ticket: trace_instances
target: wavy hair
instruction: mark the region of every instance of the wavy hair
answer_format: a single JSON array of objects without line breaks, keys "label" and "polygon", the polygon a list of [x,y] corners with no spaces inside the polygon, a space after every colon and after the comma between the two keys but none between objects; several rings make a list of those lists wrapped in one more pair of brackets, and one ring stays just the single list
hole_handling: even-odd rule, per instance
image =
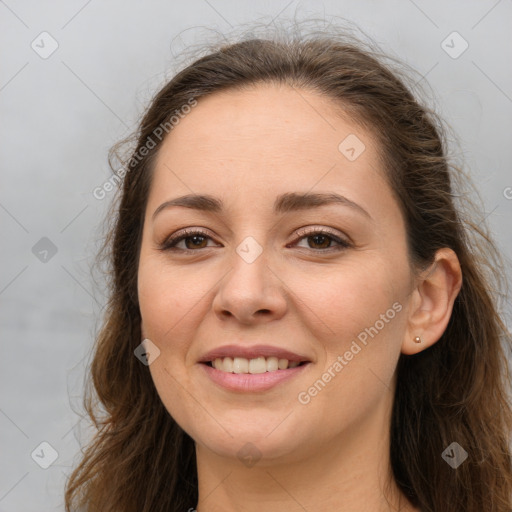
[{"label": "wavy hair", "polygon": [[[96,337],[83,405],[96,430],[65,486],[66,512],[78,507],[88,511],[117,512],[184,511],[198,504],[198,488],[194,441],[181,429],[162,404],[147,368],[133,354],[141,339],[141,321],[137,293],[138,262],[144,216],[155,157],[162,143],[154,131],[169,124],[183,106],[219,91],[244,88],[263,83],[277,83],[318,92],[334,101],[346,115],[375,134],[387,177],[405,219],[411,269],[421,270],[432,262],[436,251],[447,246],[457,253],[464,279],[445,332],[436,344],[414,356],[400,355],[391,424],[390,458],[394,479],[412,504],[427,512],[509,512],[512,508],[511,428],[510,371],[507,358],[511,348],[510,336],[498,311],[504,278],[502,258],[483,223],[470,220],[475,203],[455,188],[470,184],[467,174],[448,160],[446,130],[434,110],[423,105],[413,96],[414,83],[387,57],[368,44],[340,34],[338,30],[302,34],[290,31],[214,45],[170,79],[152,99],[139,125],[126,158],[122,186],[109,215],[109,230],[98,258],[107,264],[109,294],[102,325]],[[466,461],[454,470],[442,459],[442,452],[455,441],[469,453]],[[111,149],[111,163],[128,139]],[[143,152],[151,138],[155,147]]]}]

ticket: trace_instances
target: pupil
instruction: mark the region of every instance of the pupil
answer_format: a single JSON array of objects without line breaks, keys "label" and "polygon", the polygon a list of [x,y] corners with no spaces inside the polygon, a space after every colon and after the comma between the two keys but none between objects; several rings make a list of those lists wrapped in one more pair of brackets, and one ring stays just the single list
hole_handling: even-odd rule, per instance
[{"label": "pupil", "polygon": [[322,242],[318,243],[317,241],[318,239],[322,240],[323,238],[324,242],[325,242],[329,243],[328,237],[327,237],[324,235],[315,235],[309,238],[313,238],[314,244],[318,244],[322,246],[325,246],[325,243],[323,245]]},{"label": "pupil", "polygon": [[188,240],[192,240],[192,244],[196,247],[198,247],[201,245],[201,241],[205,242],[204,241],[205,237],[203,236],[194,235],[194,236],[189,237]]}]

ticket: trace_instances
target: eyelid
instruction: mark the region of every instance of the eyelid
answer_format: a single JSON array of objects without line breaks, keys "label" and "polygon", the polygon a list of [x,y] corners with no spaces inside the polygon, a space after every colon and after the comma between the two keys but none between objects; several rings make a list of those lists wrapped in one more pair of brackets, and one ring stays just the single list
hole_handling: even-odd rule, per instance
[{"label": "eyelid", "polygon": [[310,237],[308,236],[321,235],[326,236],[337,244],[326,249],[322,249],[304,248],[313,253],[325,253],[340,252],[349,248],[354,248],[355,245],[350,237],[343,233],[340,236],[340,232],[331,228],[317,225],[315,225],[297,229],[294,241],[292,243],[294,247],[298,243],[303,239]]},{"label": "eyelid", "polygon": [[325,234],[331,235],[335,238],[341,238],[343,237],[347,238],[346,243],[352,243],[352,241],[348,235],[328,227],[323,226],[319,225],[311,225],[306,227],[296,230],[296,236],[299,238],[309,234],[313,234],[318,232],[322,232]]},{"label": "eyelid", "polygon": [[214,239],[211,233],[203,228],[195,227],[189,227],[177,231],[164,239],[159,245],[164,248],[171,243],[178,243],[185,238],[190,237],[194,235],[198,235]]},{"label": "eyelid", "polygon": [[[341,235],[338,231],[328,227],[317,225],[312,225],[300,228],[295,231],[295,237],[293,243],[299,242],[304,238],[317,234],[326,235],[339,245],[336,247],[330,247],[326,249],[308,249],[314,252],[329,252],[345,248],[354,246],[352,239],[347,235],[343,233]],[[194,249],[180,249],[175,246],[186,238],[198,235],[215,241],[215,237],[211,235],[209,231],[204,228],[194,227],[187,227],[174,233],[159,244],[159,249],[163,251],[169,250],[173,250],[185,252],[194,252]],[[209,248],[207,247],[202,250]]]}]

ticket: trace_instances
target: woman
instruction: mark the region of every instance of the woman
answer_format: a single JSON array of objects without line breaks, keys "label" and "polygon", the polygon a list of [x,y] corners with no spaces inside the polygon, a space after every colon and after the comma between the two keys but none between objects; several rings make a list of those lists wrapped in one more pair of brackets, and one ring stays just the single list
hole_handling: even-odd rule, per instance
[{"label": "woman", "polygon": [[90,376],[101,405],[88,392],[86,407],[98,430],[66,487],[66,506],[105,511],[185,511],[290,510],[475,512],[511,510],[512,474],[509,439],[512,416],[507,394],[510,383],[504,345],[506,331],[498,313],[486,261],[491,265],[495,247],[476,226],[471,232],[454,203],[456,171],[449,165],[438,119],[414,99],[401,78],[369,50],[334,35],[295,38],[250,39],[214,50],[177,74],[155,97],[140,124],[136,145],[123,171],[123,187],[106,247],[112,266],[111,299],[95,350]]}]

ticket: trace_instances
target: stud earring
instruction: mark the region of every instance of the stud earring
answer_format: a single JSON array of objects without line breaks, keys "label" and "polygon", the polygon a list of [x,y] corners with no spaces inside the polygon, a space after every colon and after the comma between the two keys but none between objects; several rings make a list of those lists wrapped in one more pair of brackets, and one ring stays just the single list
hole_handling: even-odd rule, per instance
[{"label": "stud earring", "polygon": [[417,336],[415,337],[414,338],[414,342],[417,343],[421,343],[422,341],[421,337]]}]

